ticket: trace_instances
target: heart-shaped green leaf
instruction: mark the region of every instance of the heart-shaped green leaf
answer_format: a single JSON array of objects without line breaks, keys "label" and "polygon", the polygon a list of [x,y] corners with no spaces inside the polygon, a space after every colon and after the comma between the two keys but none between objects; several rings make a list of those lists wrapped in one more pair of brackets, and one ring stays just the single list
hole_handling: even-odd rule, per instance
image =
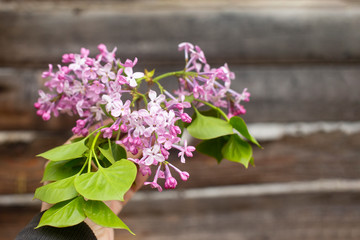
[{"label": "heart-shaped green leaf", "polygon": [[68,178],[57,181],[43,186],[36,189],[34,197],[48,203],[53,204],[67,200],[76,197],[78,194],[74,186],[74,182],[75,176],[73,176]]},{"label": "heart-shaped green leaf", "polygon": [[243,136],[250,141],[255,144],[260,148],[262,148],[261,146],[254,137],[250,134],[248,130],[245,122],[241,117],[235,116],[230,119],[230,124]]},{"label": "heart-shaped green leaf", "polygon": [[83,139],[83,140],[72,143],[59,146],[45,152],[38,155],[37,156],[45,158],[51,161],[59,161],[73,159],[81,157],[86,150],[88,150],[88,149],[85,144],[85,139]]},{"label": "heart-shaped green leaf", "polygon": [[240,138],[237,134],[233,134],[223,148],[222,151],[224,158],[230,161],[238,162],[242,164],[247,168],[252,157],[252,149],[249,143],[246,142]]},{"label": "heart-shaped green leaf", "polygon": [[111,200],[124,200],[124,195],[129,189],[133,183],[135,179],[137,171],[135,164],[132,162],[124,159],[114,163],[113,165],[108,168],[102,168],[101,166],[97,172],[92,172],[80,175],[76,177],[75,182],[75,187],[77,191],[87,199],[104,201]]},{"label": "heart-shaped green leaf", "polygon": [[129,231],[130,233],[134,234],[123,221],[118,218],[110,209],[108,206],[101,201],[99,201],[87,200],[84,205],[84,209],[86,216],[98,225],[105,227],[121,229],[125,229]]},{"label": "heart-shaped green leaf", "polygon": [[203,115],[196,110],[196,117],[191,124],[187,128],[188,132],[194,137],[200,139],[211,139],[226,135],[234,134],[232,125],[225,121],[219,118],[217,118],[206,116]]},{"label": "heart-shaped green leaf", "polygon": [[[192,120],[193,123],[197,117],[197,116],[196,112],[199,112],[201,115],[211,117],[217,118],[221,118],[221,116],[219,112],[212,108],[208,109],[210,110],[203,111],[195,111],[193,115],[191,116]],[[189,123],[183,122],[183,126],[186,128],[192,123]]]},{"label": "heart-shaped green leaf", "polygon": [[100,151],[112,164],[119,160],[128,158],[127,157],[127,155],[125,149],[119,145],[113,142],[111,144],[107,143],[101,145],[101,147],[98,147]]},{"label": "heart-shaped green leaf", "polygon": [[42,181],[55,181],[70,177],[78,173],[81,169],[86,159],[84,158],[78,158],[78,159],[62,161],[55,161],[57,162],[49,161],[47,165],[44,172]]},{"label": "heart-shaped green leaf", "polygon": [[83,208],[84,201],[83,197],[77,197],[77,198],[63,202],[58,203],[53,206],[44,213],[37,227],[38,228],[46,225],[56,227],[65,227],[72,226],[78,224],[83,221],[86,217]]},{"label": "heart-shaped green leaf", "polygon": [[196,146],[196,150],[201,153],[205,154],[211,157],[214,157],[218,162],[219,163],[222,161],[223,157],[223,155],[221,151],[223,147],[227,142],[227,141],[226,137],[222,136],[214,139],[206,140],[202,141],[201,143]]}]

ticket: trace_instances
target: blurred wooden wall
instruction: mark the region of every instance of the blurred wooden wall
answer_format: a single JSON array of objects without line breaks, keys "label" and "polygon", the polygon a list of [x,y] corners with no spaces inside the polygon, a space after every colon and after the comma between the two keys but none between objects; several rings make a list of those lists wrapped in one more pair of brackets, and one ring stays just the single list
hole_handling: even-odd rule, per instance
[{"label": "blurred wooden wall", "polygon": [[[356,187],[360,172],[360,136],[358,126],[360,114],[360,4],[356,1],[327,0],[301,1],[207,1],[203,0],[161,1],[116,1],[106,0],[98,1],[34,0],[28,1],[0,0],[0,195],[33,193],[41,178],[43,161],[34,155],[64,142],[69,135],[74,120],[67,116],[44,123],[36,114],[33,106],[42,83],[40,75],[49,63],[59,64],[63,53],[78,52],[82,46],[88,48],[95,54],[98,43],[105,43],[109,48],[118,47],[117,56],[122,59],[139,57],[138,70],[156,68],[159,72],[182,69],[183,55],[177,52],[177,44],[186,41],[199,45],[212,65],[219,66],[227,62],[238,78],[232,83],[237,91],[247,87],[252,94],[245,120],[251,124],[263,123],[265,127],[262,144],[266,148],[254,152],[256,167],[246,170],[235,163],[225,162],[218,165],[214,161],[199,155],[182,167],[192,173],[189,182],[180,184],[179,192],[218,186],[234,186],[245,192],[260,186],[258,195],[228,195],[212,197],[173,198],[171,194],[165,200],[145,199],[153,194],[146,192],[125,209],[124,217],[138,234],[135,238],[118,231],[118,239],[204,239],[360,239],[360,232],[357,226],[360,219],[359,193]],[[10,239],[38,209],[25,205],[20,208],[2,205],[0,211],[1,239]],[[304,131],[277,138],[275,125],[281,129],[298,122],[313,126],[323,121],[308,134]],[[309,187],[298,192],[290,190],[297,182]],[[284,192],[266,192],[267,188],[290,189]],[[328,124],[335,127],[326,132],[321,126]],[[336,188],[336,180],[341,180],[341,187]],[[265,132],[271,134],[270,138],[264,137]],[[334,182],[334,189],[327,187]]]}]

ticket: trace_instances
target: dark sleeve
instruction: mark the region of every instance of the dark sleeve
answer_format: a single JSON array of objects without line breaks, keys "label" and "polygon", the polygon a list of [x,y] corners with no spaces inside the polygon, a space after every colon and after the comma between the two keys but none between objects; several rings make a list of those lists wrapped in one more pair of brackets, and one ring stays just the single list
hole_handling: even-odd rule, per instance
[{"label": "dark sleeve", "polygon": [[38,224],[43,213],[40,213],[32,219],[30,223],[19,233],[15,240],[62,240],[97,240],[94,234],[90,228],[87,224],[83,222],[77,225],[71,227],[63,228],[58,228],[47,226],[41,227],[37,229],[34,229]]}]

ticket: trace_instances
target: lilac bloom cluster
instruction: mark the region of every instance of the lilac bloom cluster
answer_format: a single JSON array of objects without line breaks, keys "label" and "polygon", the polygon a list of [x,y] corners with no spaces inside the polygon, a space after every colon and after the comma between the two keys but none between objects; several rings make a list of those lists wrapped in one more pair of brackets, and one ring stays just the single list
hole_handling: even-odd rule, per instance
[{"label": "lilac bloom cluster", "polygon": [[229,109],[227,114],[230,119],[233,116],[241,115],[246,113],[244,106],[240,104],[242,101],[247,102],[249,101],[250,94],[245,87],[242,93],[238,93],[230,88],[231,82],[235,77],[234,73],[230,71],[227,64],[218,68],[211,68],[206,59],[204,53],[199,46],[195,46],[187,42],[179,44],[179,51],[184,51],[186,64],[185,71],[189,72],[194,71],[198,74],[194,75],[187,75],[180,79],[180,89],[176,92],[178,96],[187,95],[193,95],[195,99],[197,99],[212,103],[214,106]]},{"label": "lilac bloom cluster", "polygon": [[[186,140],[180,138],[182,130],[176,123],[180,121],[191,124],[192,118],[184,111],[191,107],[191,103],[186,100],[188,96],[193,97],[195,106],[199,107],[207,103],[219,108],[228,109],[227,118],[247,112],[241,103],[249,101],[250,95],[245,88],[242,93],[237,93],[230,88],[231,82],[235,77],[226,64],[218,68],[211,68],[207,62],[204,54],[200,47],[187,43],[182,43],[178,46],[180,51],[184,51],[186,64],[185,70],[180,73],[176,72],[171,76],[177,76],[180,84],[178,89],[173,94],[163,89],[159,82],[160,77],[154,78],[141,72],[133,71],[139,59],[121,61],[115,57],[116,47],[110,52],[103,43],[98,46],[99,54],[94,58],[89,57],[90,53],[88,49],[82,48],[80,54],[64,54],[62,58],[64,66],[58,65],[56,72],[50,64],[49,70],[43,73],[42,77],[46,79],[45,86],[49,89],[49,93],[39,90],[39,100],[34,104],[38,114],[45,120],[49,120],[52,115],[56,117],[61,113],[78,116],[79,118],[72,130],[75,135],[88,136],[90,127],[97,123],[104,139],[112,139],[116,136],[115,141],[134,155],[142,151],[140,159],[128,159],[138,164],[140,172],[144,175],[152,175],[151,167],[157,165],[153,181],[144,183],[162,192],[162,188],[158,182],[159,178],[165,180],[164,187],[171,190],[177,186],[177,181],[172,175],[170,169],[178,174],[184,182],[189,178],[189,173],[180,170],[168,161],[171,149],[177,150],[181,162],[185,164],[185,157],[192,157],[196,147],[188,145]],[[138,91],[139,85],[144,81],[152,83],[157,83],[161,91],[159,95],[154,91],[150,90],[143,94]],[[138,100],[143,100],[145,107],[140,109],[135,107]],[[110,118],[114,121],[110,124],[105,124],[104,120]],[[119,139],[120,134],[123,138]]]},{"label": "lilac bloom cluster", "polygon": [[[178,150],[181,162],[185,163],[185,156],[193,157],[194,146],[188,146],[186,140],[180,145],[181,139],[177,136],[182,133],[180,128],[174,124],[180,119],[185,122],[191,122],[189,115],[185,113],[183,109],[191,107],[190,103],[182,101],[166,100],[163,94],[157,96],[156,92],[151,90],[145,95],[137,92],[137,86],[144,77],[144,73],[133,71],[134,66],[138,63],[137,57],[133,61],[128,59],[124,63],[115,58],[116,48],[109,52],[105,45],[101,44],[97,47],[101,53],[95,58],[89,58],[90,50],[82,48],[80,54],[64,54],[62,60],[67,66],[58,65],[58,70],[54,71],[53,66],[49,64],[49,70],[43,73],[42,77],[48,79],[45,84],[50,93],[39,90],[39,100],[34,104],[38,115],[42,116],[43,120],[49,120],[52,115],[57,116],[61,113],[80,116],[72,130],[74,134],[85,136],[89,134],[89,128],[96,123],[103,125],[106,118],[110,117],[114,120],[111,126],[101,128],[103,138],[111,139],[117,132],[126,136],[116,142],[134,155],[141,151],[143,156],[139,159],[130,159],[139,165],[140,172],[144,175],[151,175],[151,165],[158,165],[154,180],[145,184],[162,191],[162,187],[157,182],[160,177],[165,179],[165,188],[172,189],[176,187],[177,181],[171,174],[169,166],[173,168],[185,182],[189,177],[188,173],[180,170],[167,161],[169,156],[169,150],[173,148]],[[124,100],[125,93],[131,96],[145,96],[146,108],[134,111],[131,100]]]}]

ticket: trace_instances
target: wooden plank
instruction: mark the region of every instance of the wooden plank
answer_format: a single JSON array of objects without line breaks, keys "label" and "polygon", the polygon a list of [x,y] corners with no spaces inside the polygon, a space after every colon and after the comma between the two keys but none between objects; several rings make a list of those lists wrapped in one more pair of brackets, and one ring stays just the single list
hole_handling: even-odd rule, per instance
[{"label": "wooden plank", "polygon": [[[237,77],[233,84],[234,89],[240,91],[246,87],[251,93],[251,101],[244,104],[248,111],[245,117],[246,121],[251,122],[333,121],[355,121],[360,119],[360,96],[357,91],[360,87],[360,65],[284,65],[230,65]],[[41,86],[40,69],[25,68],[21,69],[11,68],[0,68],[0,129],[36,129],[69,130],[74,126],[75,119],[68,117],[63,117],[59,119],[53,118],[46,123],[40,117],[36,116],[33,104],[37,99],[37,91]],[[182,64],[175,66],[151,64],[147,66],[141,63],[136,69],[153,68],[159,69],[158,75],[165,70],[174,71],[181,68]],[[172,89],[176,86],[171,80],[163,82],[165,87]]]},{"label": "wooden plank", "polygon": [[[149,5],[122,3],[105,4],[94,9],[85,2],[77,6],[62,4],[60,8],[53,4],[42,4],[46,7],[34,8],[29,4],[19,8],[3,5],[0,9],[0,30],[2,34],[0,40],[0,65],[39,65],[58,61],[61,53],[77,51],[83,46],[94,50],[99,43],[104,42],[110,47],[117,46],[123,58],[137,56],[143,60],[160,62],[177,61],[179,55],[175,53],[177,44],[184,41],[194,42],[202,47],[210,58],[221,60],[226,59],[239,62],[287,62],[320,61],[327,62],[360,61],[360,51],[359,43],[360,6],[354,2],[348,2],[340,6],[330,7],[315,7],[304,4],[280,7],[269,6],[259,7],[238,7],[225,2],[212,8],[199,8],[181,12],[176,4],[170,4],[165,7],[156,8],[157,4],[149,9]],[[181,10],[187,4],[183,4]]]},{"label": "wooden plank", "polygon": [[70,131],[71,127],[74,122],[74,119],[67,117],[61,117],[58,119],[55,118],[47,122],[42,121],[40,117],[36,115],[36,110],[33,106],[38,97],[38,89],[40,89],[42,84],[41,71],[35,69],[17,68],[0,68],[0,129],[12,129],[16,130],[23,129],[49,129],[47,130],[55,129],[59,130],[61,129]]},{"label": "wooden plank", "polygon": [[[133,236],[123,230],[116,230],[116,239],[124,239],[161,240],[170,238],[175,240],[196,239],[200,240],[225,239],[258,240],[263,239],[286,240],[290,239],[299,240],[316,240],[321,239],[334,240],[343,239],[352,240],[359,239],[360,233],[358,226],[360,219],[359,192],[329,193],[321,193],[252,197],[226,197],[215,199],[197,199],[187,200],[181,199],[169,201],[153,200],[148,200],[140,202],[129,202],[120,216],[137,235]],[[0,240],[14,239],[19,230],[40,210],[33,207],[12,207],[10,208],[0,208]]]},{"label": "wooden plank", "polygon": [[36,155],[60,144],[64,143],[69,134],[62,132],[57,132],[53,133],[49,133],[44,135],[38,133],[35,140],[28,142],[19,141],[15,142],[4,143],[0,145],[0,150],[1,154],[0,161],[4,166],[0,172],[0,178],[2,181],[0,194],[9,193],[16,193],[33,192],[40,185],[40,181],[42,177],[45,161],[44,159],[35,157]]},{"label": "wooden plank", "polygon": [[[349,135],[337,132],[331,133],[318,133],[302,137],[288,137],[277,141],[263,142],[264,150],[255,149],[254,155],[256,166],[247,169],[236,163],[225,161],[218,165],[215,160],[207,158],[203,155],[198,154],[193,158],[188,160],[186,164],[181,164],[174,153],[170,161],[181,169],[190,173],[190,179],[186,182],[179,181],[178,189],[239,184],[249,184],[315,180],[320,179],[358,179],[360,170],[358,162],[360,154],[360,133]],[[32,193],[39,186],[43,168],[44,160],[35,157],[35,155],[61,143],[67,139],[63,134],[63,138],[44,135],[29,143],[16,143],[0,145],[0,152],[2,168],[0,168],[0,181],[4,184],[0,184],[0,194],[23,193]],[[143,190],[151,190],[148,186]]]},{"label": "wooden plank", "polygon": [[[247,240],[254,239],[331,239],[358,239],[360,232],[356,226],[359,215],[358,193],[351,193],[335,194],[330,193],[326,194],[302,194],[278,196],[270,196],[235,198],[222,198],[214,200],[207,199],[168,201],[159,201],[155,204],[149,201],[139,208],[139,204],[130,202],[122,214],[124,221],[138,234],[135,238],[122,231],[117,231],[117,239],[166,239],[170,238],[182,240],[189,239],[242,239]],[[144,216],[144,212],[150,214]]]}]

